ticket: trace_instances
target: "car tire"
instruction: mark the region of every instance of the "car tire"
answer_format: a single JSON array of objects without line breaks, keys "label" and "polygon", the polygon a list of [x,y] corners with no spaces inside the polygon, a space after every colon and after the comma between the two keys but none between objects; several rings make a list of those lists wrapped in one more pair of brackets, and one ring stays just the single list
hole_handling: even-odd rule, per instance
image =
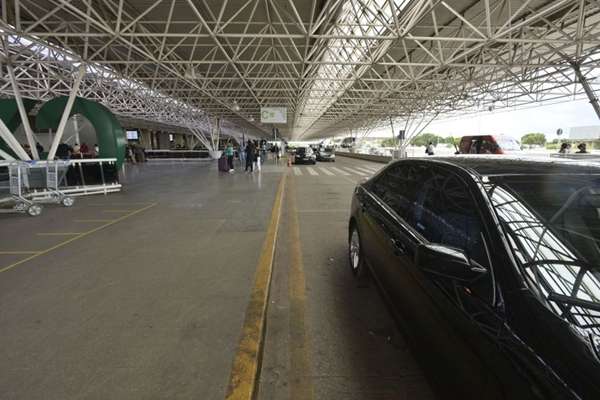
[{"label": "car tire", "polygon": [[351,222],[349,233],[348,246],[349,263],[351,270],[353,274],[357,279],[362,280],[367,277],[368,273],[366,265],[363,254],[362,242],[358,228],[355,222]]}]

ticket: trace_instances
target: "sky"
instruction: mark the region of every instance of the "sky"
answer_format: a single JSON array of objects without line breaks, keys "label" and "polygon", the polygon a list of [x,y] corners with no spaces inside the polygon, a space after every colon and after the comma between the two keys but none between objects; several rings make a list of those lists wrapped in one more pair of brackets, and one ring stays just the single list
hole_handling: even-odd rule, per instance
[{"label": "sky", "polygon": [[[441,136],[461,136],[469,134],[507,134],[519,140],[524,134],[532,132],[543,132],[549,140],[556,138],[556,130],[561,127],[566,135],[571,127],[577,126],[600,125],[600,122],[588,100],[576,100],[557,104],[532,106],[526,109],[488,112],[484,111],[480,113],[451,119],[438,119],[431,123],[424,131],[437,134]],[[370,136],[384,137],[391,134],[390,127],[375,131]]]}]

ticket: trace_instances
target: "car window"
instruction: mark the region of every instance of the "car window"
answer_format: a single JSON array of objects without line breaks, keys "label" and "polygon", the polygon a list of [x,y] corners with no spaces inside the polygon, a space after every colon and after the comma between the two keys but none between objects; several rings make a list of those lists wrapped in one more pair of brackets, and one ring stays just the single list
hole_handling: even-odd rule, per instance
[{"label": "car window", "polygon": [[395,211],[397,215],[404,219],[407,223],[412,224],[413,210],[417,192],[420,185],[418,169],[420,167],[407,163],[399,163],[388,168],[376,179],[372,187],[372,191],[384,202]]},{"label": "car window", "polygon": [[466,184],[458,175],[441,168],[429,168],[425,173],[416,198],[414,222],[415,229],[430,242],[445,245],[463,250],[467,256],[482,266],[487,266],[488,262],[487,254],[482,237],[482,223],[478,213],[476,204]]}]

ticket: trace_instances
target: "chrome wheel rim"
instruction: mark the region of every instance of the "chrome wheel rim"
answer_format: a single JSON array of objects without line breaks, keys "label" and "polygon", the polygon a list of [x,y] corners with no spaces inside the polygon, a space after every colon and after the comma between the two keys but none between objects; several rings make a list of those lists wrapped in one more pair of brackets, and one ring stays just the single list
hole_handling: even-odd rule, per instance
[{"label": "chrome wheel rim", "polygon": [[353,230],[350,242],[350,253],[351,267],[355,270],[359,267],[360,257],[360,243],[359,236],[357,230]]}]

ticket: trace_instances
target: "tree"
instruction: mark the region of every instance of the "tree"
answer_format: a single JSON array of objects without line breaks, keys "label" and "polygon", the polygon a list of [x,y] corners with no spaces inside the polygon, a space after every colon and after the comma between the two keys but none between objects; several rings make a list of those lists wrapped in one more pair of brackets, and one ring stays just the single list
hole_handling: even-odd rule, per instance
[{"label": "tree", "polygon": [[397,140],[392,138],[387,138],[381,141],[381,147],[395,147],[397,143]]},{"label": "tree", "polygon": [[432,133],[424,133],[422,134],[417,136],[413,138],[409,143],[413,146],[426,146],[431,142],[435,145],[436,145],[441,142],[443,142],[443,138]]},{"label": "tree", "polygon": [[546,142],[546,138],[544,134],[542,133],[529,133],[524,135],[521,139],[521,143],[524,145],[538,145],[543,146]]}]

